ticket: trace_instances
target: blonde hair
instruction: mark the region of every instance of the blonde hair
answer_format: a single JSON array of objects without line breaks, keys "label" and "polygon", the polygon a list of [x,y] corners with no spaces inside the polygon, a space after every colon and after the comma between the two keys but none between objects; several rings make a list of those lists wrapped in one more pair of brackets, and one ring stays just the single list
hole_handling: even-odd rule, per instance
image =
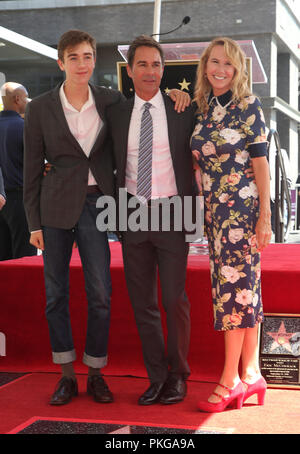
[{"label": "blonde hair", "polygon": [[225,53],[235,70],[234,77],[233,75],[231,90],[233,94],[233,100],[237,102],[243,99],[243,98],[252,94],[248,85],[248,76],[246,66],[246,56],[237,42],[227,37],[220,37],[214,39],[205,50],[201,56],[198,66],[194,94],[194,100],[197,104],[200,112],[207,112],[208,109],[207,98],[212,89],[212,88],[206,76],[206,66],[210,55],[213,48],[219,45],[224,46]]}]

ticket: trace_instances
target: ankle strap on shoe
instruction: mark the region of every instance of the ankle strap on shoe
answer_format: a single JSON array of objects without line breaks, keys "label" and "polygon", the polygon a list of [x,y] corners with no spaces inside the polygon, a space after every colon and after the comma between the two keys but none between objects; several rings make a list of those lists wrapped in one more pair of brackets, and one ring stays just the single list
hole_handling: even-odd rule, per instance
[{"label": "ankle strap on shoe", "polygon": [[232,391],[232,388],[230,388],[226,386],[219,383],[218,386],[219,386],[227,390]]}]

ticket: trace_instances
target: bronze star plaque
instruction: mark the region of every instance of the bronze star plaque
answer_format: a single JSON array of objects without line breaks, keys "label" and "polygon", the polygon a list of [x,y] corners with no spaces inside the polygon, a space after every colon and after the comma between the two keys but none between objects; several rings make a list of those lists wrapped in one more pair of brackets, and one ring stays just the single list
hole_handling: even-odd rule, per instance
[{"label": "bronze star plaque", "polygon": [[285,387],[300,388],[300,314],[265,314],[265,319],[260,330],[260,364],[261,372],[265,379],[269,387]]}]

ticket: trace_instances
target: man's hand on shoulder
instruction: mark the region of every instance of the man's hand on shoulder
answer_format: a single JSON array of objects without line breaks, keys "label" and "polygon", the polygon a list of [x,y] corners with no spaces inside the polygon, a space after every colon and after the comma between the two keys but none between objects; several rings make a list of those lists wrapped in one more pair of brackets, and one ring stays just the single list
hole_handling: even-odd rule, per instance
[{"label": "man's hand on shoulder", "polygon": [[178,113],[183,112],[191,103],[191,99],[190,95],[186,92],[176,89],[171,89],[168,94],[171,99],[175,103],[174,108]]}]

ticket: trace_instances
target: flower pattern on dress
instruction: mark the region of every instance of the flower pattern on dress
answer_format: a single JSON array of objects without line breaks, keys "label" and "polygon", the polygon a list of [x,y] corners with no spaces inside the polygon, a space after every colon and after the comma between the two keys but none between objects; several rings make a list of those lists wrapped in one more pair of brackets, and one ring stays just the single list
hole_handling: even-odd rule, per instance
[{"label": "flower pattern on dress", "polygon": [[245,176],[244,171],[249,167],[250,161],[249,145],[266,141],[264,118],[259,100],[254,96],[250,96],[236,104],[228,102],[224,108],[216,97],[211,100],[207,114],[199,114],[191,141],[191,147],[201,169],[203,190],[205,205],[205,230],[208,238],[215,326],[216,330],[227,330],[239,328],[254,327],[256,323],[263,321],[263,314],[261,297],[260,266],[260,254],[256,248],[255,226],[258,218],[259,208],[258,192],[255,182]]}]

